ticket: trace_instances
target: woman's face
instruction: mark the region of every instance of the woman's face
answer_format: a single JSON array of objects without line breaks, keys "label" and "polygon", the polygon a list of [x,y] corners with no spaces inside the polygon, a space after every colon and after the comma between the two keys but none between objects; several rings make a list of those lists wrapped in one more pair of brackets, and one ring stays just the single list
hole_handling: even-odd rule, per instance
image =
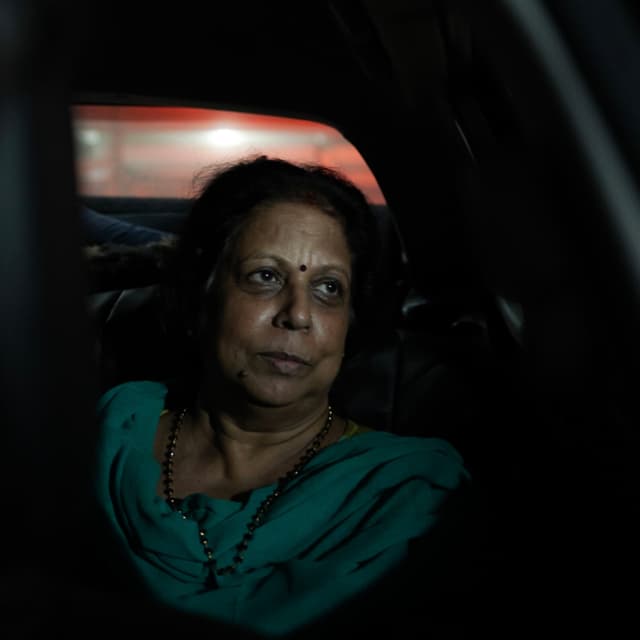
[{"label": "woman's face", "polygon": [[281,202],[256,208],[247,219],[217,277],[215,303],[206,337],[211,355],[224,382],[242,391],[245,398],[255,403],[280,406],[302,401],[324,400],[341,364],[350,315],[351,256],[341,223],[312,205],[288,202]]}]

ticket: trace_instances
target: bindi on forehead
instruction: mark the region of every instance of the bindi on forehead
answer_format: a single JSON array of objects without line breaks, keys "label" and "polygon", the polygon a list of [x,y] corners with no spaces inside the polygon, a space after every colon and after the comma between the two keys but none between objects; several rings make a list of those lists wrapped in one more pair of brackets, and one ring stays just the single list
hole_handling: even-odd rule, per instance
[{"label": "bindi on forehead", "polygon": [[300,271],[303,272],[307,270],[307,266],[305,264],[301,264],[299,268]]}]

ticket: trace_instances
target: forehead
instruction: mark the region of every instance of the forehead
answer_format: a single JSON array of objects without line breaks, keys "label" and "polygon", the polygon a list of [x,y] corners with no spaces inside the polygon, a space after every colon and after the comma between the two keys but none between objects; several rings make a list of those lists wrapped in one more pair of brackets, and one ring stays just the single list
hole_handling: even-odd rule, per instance
[{"label": "forehead", "polygon": [[279,202],[257,207],[251,212],[240,230],[235,243],[234,253],[244,253],[265,250],[286,250],[294,255],[297,250],[332,254],[338,259],[350,261],[350,253],[344,229],[340,220],[328,214],[316,206],[304,203],[286,202]]}]

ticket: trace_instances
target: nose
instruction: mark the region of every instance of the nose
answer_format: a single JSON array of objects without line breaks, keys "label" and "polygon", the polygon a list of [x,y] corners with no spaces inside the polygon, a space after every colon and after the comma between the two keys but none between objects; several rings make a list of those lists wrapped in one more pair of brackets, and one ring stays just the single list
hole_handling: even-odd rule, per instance
[{"label": "nose", "polygon": [[283,290],[281,298],[280,306],[274,318],[274,325],[280,328],[291,330],[308,330],[311,325],[311,318],[310,301],[306,287],[299,285],[291,284]]}]

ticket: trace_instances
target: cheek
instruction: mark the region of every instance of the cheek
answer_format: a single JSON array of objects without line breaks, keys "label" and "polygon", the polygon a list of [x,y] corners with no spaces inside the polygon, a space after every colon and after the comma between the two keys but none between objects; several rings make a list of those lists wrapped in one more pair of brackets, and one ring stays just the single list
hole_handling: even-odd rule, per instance
[{"label": "cheek", "polygon": [[270,323],[270,316],[267,309],[260,309],[254,304],[246,304],[242,298],[230,298],[221,308],[217,328],[217,341],[221,349],[233,346],[237,348],[247,344],[251,343],[261,328]]},{"label": "cheek", "polygon": [[349,324],[349,315],[346,311],[345,313],[338,313],[323,317],[322,321],[316,324],[316,331],[319,341],[323,346],[327,355],[335,355],[341,359],[344,350]]},{"label": "cheek", "polygon": [[318,341],[320,355],[318,364],[316,380],[324,386],[330,386],[336,378],[342,366],[348,325],[348,316],[344,319],[334,319],[331,321],[323,323],[322,328],[322,334]]},{"label": "cheek", "polygon": [[228,296],[224,302],[220,301],[215,302],[209,310],[207,319],[202,335],[201,347],[206,359],[209,363],[217,361],[224,367],[242,364],[245,358],[243,354],[246,350],[260,323],[260,314],[256,314],[256,308],[249,309],[234,297]]}]

